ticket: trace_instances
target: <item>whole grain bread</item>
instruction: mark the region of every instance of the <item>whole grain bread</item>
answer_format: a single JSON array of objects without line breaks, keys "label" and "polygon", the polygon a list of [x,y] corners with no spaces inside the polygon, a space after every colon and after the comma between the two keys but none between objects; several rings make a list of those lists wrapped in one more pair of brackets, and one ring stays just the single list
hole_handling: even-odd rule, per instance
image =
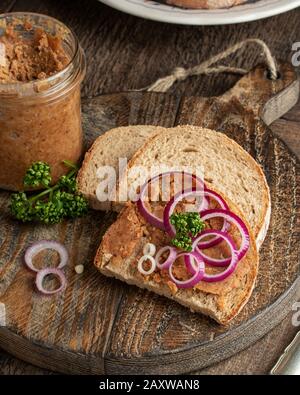
[{"label": "whole grain bread", "polygon": [[[169,241],[165,232],[150,226],[139,213],[134,203],[129,203],[121,212],[116,222],[112,224],[105,234],[95,257],[94,264],[104,275],[118,279],[127,283],[149,290],[173,300],[191,309],[192,311],[202,313],[211,317],[219,323],[226,325],[238,314],[251,296],[257,275],[259,260],[255,239],[249,225],[238,209],[227,199],[231,210],[243,218],[250,231],[250,247],[248,252],[238,265],[234,273],[224,281],[217,283],[206,283],[202,281],[195,287],[191,289],[178,289],[173,282],[168,281],[168,277],[161,277],[158,270],[150,276],[144,276],[137,270],[137,263],[142,254],[143,247],[148,242],[156,243],[157,249],[164,245],[168,245]],[[229,232],[238,246],[239,240],[239,233],[235,228]],[[213,249],[218,253],[223,253],[219,246]],[[205,270],[219,270],[217,269],[209,269]]]},{"label": "whole grain bread", "polygon": [[[255,160],[238,144],[223,133],[189,125],[161,130],[146,141],[144,145],[134,154],[129,162],[124,176],[119,182],[118,188],[121,189],[125,180],[129,186],[136,185],[138,177],[140,182],[140,174],[130,171],[138,166],[142,166],[150,170],[151,164],[167,166],[202,166],[206,184],[213,189],[217,189],[226,196],[239,208],[250,224],[254,234],[259,248],[264,240],[269,226],[271,210],[271,202],[268,184],[261,168]],[[113,209],[120,210],[121,206],[118,202]],[[148,175],[144,181],[150,177]]]},{"label": "whole grain bread", "polygon": [[119,158],[126,158],[129,160],[132,156],[158,128],[154,126],[138,125],[134,126],[120,127],[109,130],[97,138],[86,154],[81,168],[77,177],[77,184],[79,192],[84,195],[93,209],[100,210],[109,210],[111,206],[110,202],[100,202],[97,198],[96,191],[99,181],[97,177],[97,169],[103,166],[110,166],[114,167],[118,175],[118,162]]}]

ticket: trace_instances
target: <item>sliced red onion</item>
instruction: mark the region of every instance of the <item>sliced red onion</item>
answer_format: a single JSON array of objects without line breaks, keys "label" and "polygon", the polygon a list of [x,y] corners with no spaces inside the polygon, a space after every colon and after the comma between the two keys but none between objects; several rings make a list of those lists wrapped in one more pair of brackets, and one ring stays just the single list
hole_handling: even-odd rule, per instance
[{"label": "sliced red onion", "polygon": [[[145,275],[149,275],[153,273],[155,271],[156,267],[156,262],[153,256],[149,255],[144,255],[139,259],[138,264],[138,269],[141,274]],[[145,270],[143,265],[145,261],[149,261],[151,263],[151,267],[147,270]]]},{"label": "sliced red onion", "polygon": [[[226,221],[234,224],[238,229],[241,235],[241,243],[240,247],[237,251],[238,255],[238,260],[240,260],[244,257],[248,250],[250,245],[250,239],[249,232],[244,222],[237,215],[232,212],[228,210],[216,209],[211,210],[203,211],[201,217],[203,221],[218,217],[222,218]],[[194,241],[193,245],[203,258],[205,262],[211,265],[216,266],[228,266],[231,262],[231,258],[217,259],[212,258],[206,255],[202,250],[202,245],[199,249],[199,243],[196,245]],[[202,236],[204,232],[202,232],[201,235]]]},{"label": "sliced red onion", "polygon": [[204,196],[202,200],[201,206],[200,206],[199,211],[201,214],[201,211],[207,210],[209,209],[210,199],[208,196]]},{"label": "sliced red onion", "polygon": [[[205,188],[205,190],[196,190],[195,188],[191,188],[180,192],[174,195],[170,200],[166,206],[164,210],[164,225],[166,230],[171,237],[175,237],[176,233],[174,226],[170,223],[170,218],[174,211],[178,203],[184,199],[193,196],[203,196],[207,199],[213,198],[223,209],[228,210],[228,206],[224,199],[220,195],[213,191],[209,189]],[[210,240],[202,243],[206,248],[208,248],[219,243],[215,238],[214,240]],[[224,220],[222,231],[227,231],[228,226]],[[202,220],[202,213],[206,211],[200,211],[201,218]]]},{"label": "sliced red onion", "polygon": [[[177,251],[176,248],[169,246],[165,246],[158,251],[155,257],[157,267],[160,269],[169,269],[169,268],[176,259],[177,255]],[[160,259],[163,254],[168,251],[169,253],[167,259],[162,263],[160,263]]]},{"label": "sliced red onion", "polygon": [[191,288],[198,284],[203,278],[205,274],[205,265],[200,255],[194,252],[184,252],[177,255],[177,258],[184,257],[189,257],[190,259],[194,259],[197,263],[197,268],[193,268],[193,275],[190,279],[183,281],[176,279],[173,274],[172,269],[175,259],[169,268],[169,275],[172,281],[176,284],[177,288],[185,289],[187,288]]},{"label": "sliced red onion", "polygon": [[50,249],[54,250],[58,253],[60,257],[60,261],[58,267],[57,265],[56,269],[61,269],[67,264],[68,260],[68,253],[64,245],[56,241],[50,240],[43,240],[36,242],[29,247],[26,251],[24,257],[25,263],[29,269],[35,272],[39,272],[39,268],[38,270],[33,264],[33,258],[40,252],[44,250]]},{"label": "sliced red onion", "polygon": [[[192,174],[179,171],[169,171],[171,172],[166,172],[158,175],[151,178],[141,187],[139,199],[137,202],[137,206],[142,216],[152,225],[160,229],[165,230],[164,221],[156,216],[148,210],[145,204],[145,197],[148,191],[148,186],[152,183],[160,179],[171,175],[178,174],[182,174],[196,180],[202,190],[205,186],[203,180],[196,176]],[[203,202],[203,207],[205,207],[205,202]],[[207,203],[206,206],[207,208]]]},{"label": "sliced red onion", "polygon": [[[212,198],[219,204],[221,209],[228,210],[229,210],[229,207],[227,203],[219,194],[214,191],[209,189],[205,189],[205,194],[207,198]],[[221,242],[222,242],[222,238],[214,237],[210,239],[211,240],[201,242],[199,246],[199,248],[206,249],[206,248],[210,248],[217,245]],[[230,224],[225,220],[224,221],[221,230],[222,232],[226,232],[230,229]],[[205,210],[206,212],[206,208],[202,211],[200,213],[201,219],[202,217],[203,211]]]},{"label": "sliced red onion", "polygon": [[[36,280],[36,286],[39,292],[40,292],[44,295],[52,295],[60,292],[65,289],[66,285],[66,279],[64,274],[60,269],[54,268],[47,268],[41,270],[37,273]],[[50,291],[45,289],[43,285],[43,282],[46,276],[50,275],[51,274],[55,276],[59,279],[60,283],[60,287],[55,290]]]},{"label": "sliced red onion", "polygon": [[[235,244],[231,237],[226,233],[219,231],[211,230],[207,230],[203,232],[202,231],[201,235],[196,238],[193,244],[193,248],[197,248],[196,247],[200,240],[208,235],[215,235],[223,239],[228,245],[231,253],[230,262],[227,268],[223,272],[216,274],[211,275],[205,273],[202,280],[206,282],[219,282],[224,280],[232,274],[235,270],[239,261],[238,256],[238,252],[236,248]],[[193,261],[193,257],[185,257],[185,263],[189,271],[193,274],[197,273],[197,266],[196,268]],[[198,254],[195,250],[196,255]]]}]

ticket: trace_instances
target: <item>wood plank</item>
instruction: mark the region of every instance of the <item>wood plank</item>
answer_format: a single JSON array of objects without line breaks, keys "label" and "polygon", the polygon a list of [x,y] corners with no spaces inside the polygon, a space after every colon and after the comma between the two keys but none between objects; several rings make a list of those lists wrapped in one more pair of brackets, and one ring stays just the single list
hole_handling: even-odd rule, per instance
[{"label": "wood plank", "polygon": [[48,370],[41,369],[35,366],[22,361],[15,358],[5,352],[0,351],[0,376],[7,375],[49,375],[56,374]]},{"label": "wood plank", "polygon": [[[72,28],[78,36],[86,52],[88,68],[83,90],[84,96],[94,96],[102,93],[127,91],[147,86],[160,77],[167,75],[177,66],[188,67],[195,65],[226,49],[230,46],[249,37],[256,37],[264,40],[278,59],[290,60],[292,44],[299,40],[300,20],[300,8],[284,14],[247,24],[198,27],[170,25],[141,19],[111,9],[95,0],[84,1],[76,0],[71,2],[46,0],[40,1],[19,0],[13,10],[20,11],[25,10],[46,13],[60,19]],[[177,83],[171,91],[180,94],[199,96],[220,95],[236,82],[238,78],[230,75],[192,77],[183,83]],[[251,44],[249,47],[230,57],[225,63],[249,69],[262,60],[261,49]],[[277,28],[284,25],[284,29]]]},{"label": "wood plank", "polygon": [[1,0],[0,7],[0,13],[4,13],[9,12],[11,11],[16,2],[16,0]]},{"label": "wood plank", "polygon": [[195,375],[256,375],[268,374],[276,363],[279,357],[283,352],[288,344],[292,341],[299,329],[292,325],[292,317],[290,313],[284,321],[279,325],[266,335],[259,341],[245,350],[228,359],[208,368],[192,373]]},{"label": "wood plank", "polygon": [[282,117],[282,120],[293,121],[297,123],[299,123],[300,121],[300,102],[298,102],[291,110]]},{"label": "wood plank", "polygon": [[[11,330],[1,329],[0,340],[6,350],[20,357],[29,353],[31,362],[52,369],[57,369],[57,359],[63,355],[58,351],[57,358],[47,358],[48,352],[51,356],[51,350],[46,348],[44,357],[40,358],[38,351],[42,338],[44,344],[57,344],[57,350],[75,350],[74,353],[68,353],[66,367],[69,373],[72,373],[71,361],[76,361],[78,353],[89,355],[93,349],[93,354],[97,359],[97,372],[104,371],[102,355],[109,337],[111,325],[122,294],[122,287],[111,287],[111,283],[102,277],[97,276],[91,262],[101,235],[101,227],[110,219],[93,213],[84,220],[79,220],[50,229],[36,226],[30,232],[30,226],[17,225],[21,232],[14,232],[14,241],[9,241],[9,235],[1,237],[1,303],[5,303],[7,315],[7,325]],[[24,266],[22,259],[25,248],[35,240],[40,239],[60,239],[67,247],[70,253],[69,265],[66,271],[67,280],[69,285],[64,294],[58,298],[43,298],[34,291],[34,278]],[[81,276],[75,275],[74,266],[78,264],[85,264],[85,273]],[[91,373],[91,366],[88,356],[82,372]],[[26,338],[28,340],[23,348],[19,342]],[[101,298],[103,303],[94,303],[97,298]],[[13,297],[16,297],[13,309],[11,301]],[[92,336],[86,337],[86,331]],[[29,230],[31,235],[25,235]],[[9,214],[5,212],[6,219]],[[2,192],[1,201],[4,197]]]},{"label": "wood plank", "polygon": [[272,125],[272,131],[285,142],[294,153],[299,157],[300,157],[300,127],[299,123],[292,121],[287,121],[282,119],[277,121]]},{"label": "wood plank", "polygon": [[[297,333],[298,329],[292,325],[291,315],[288,315],[284,321],[252,346],[228,359],[212,366],[192,373],[192,375],[240,375],[245,374],[249,375],[258,374],[268,374],[287,345]],[[39,368],[17,359],[4,352],[0,351],[0,375],[14,375],[41,374],[45,375],[54,374],[53,372]]]}]

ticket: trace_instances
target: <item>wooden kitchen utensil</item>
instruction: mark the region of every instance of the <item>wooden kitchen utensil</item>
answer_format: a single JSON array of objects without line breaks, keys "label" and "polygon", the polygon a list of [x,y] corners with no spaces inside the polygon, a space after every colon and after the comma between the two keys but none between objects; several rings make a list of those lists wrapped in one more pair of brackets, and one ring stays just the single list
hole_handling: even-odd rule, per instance
[{"label": "wooden kitchen utensil", "polygon": [[[83,104],[83,115],[87,149],[99,134],[113,127],[131,124],[151,124],[169,127],[180,124],[192,124],[208,127],[225,133],[246,149],[264,169],[270,186],[272,201],[272,214],[269,232],[261,251],[261,260],[257,284],[251,299],[237,319],[228,327],[223,327],[206,317],[193,313],[177,304],[153,294],[102,276],[93,266],[93,258],[103,234],[116,217],[114,213],[90,212],[89,216],[49,227],[31,224],[21,224],[11,219],[9,212],[9,192],[0,191],[0,297],[1,309],[0,332],[0,347],[20,358],[37,365],[66,373],[134,373],[186,373],[212,364],[230,356],[249,346],[273,328],[287,316],[294,301],[299,298],[300,224],[299,220],[300,200],[300,162],[281,140],[274,136],[267,125],[290,109],[298,100],[299,86],[296,74],[290,65],[279,64],[280,77],[276,80],[270,80],[264,66],[259,66],[239,80],[233,88],[220,97],[205,98],[193,97],[178,97],[167,94],[135,92],[107,95],[85,100]],[[55,239],[65,244],[70,254],[70,261],[65,270],[69,287],[61,294],[50,298],[41,296],[34,288],[34,277],[23,265],[24,250],[33,242],[40,239]],[[83,275],[75,274],[74,267],[79,264],[86,266]],[[47,254],[44,260],[49,263],[52,259]]]}]

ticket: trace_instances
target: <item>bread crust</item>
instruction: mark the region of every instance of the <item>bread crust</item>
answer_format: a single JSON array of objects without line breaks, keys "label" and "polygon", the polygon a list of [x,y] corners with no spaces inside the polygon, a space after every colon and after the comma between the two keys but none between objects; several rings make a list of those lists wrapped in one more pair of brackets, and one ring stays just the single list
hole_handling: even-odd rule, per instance
[{"label": "bread crust", "polygon": [[173,5],[184,8],[195,9],[210,9],[231,8],[229,7],[240,5],[246,2],[248,0],[166,0],[167,4],[172,5]]},{"label": "bread crust", "polygon": [[[83,194],[88,201],[91,208],[98,210],[106,211],[111,209],[111,202],[100,202],[97,198],[96,194],[97,182],[95,162],[97,161],[97,166],[106,165],[110,163],[101,163],[101,161],[98,157],[100,156],[101,152],[107,149],[112,149],[112,147],[108,147],[110,140],[115,140],[122,139],[123,146],[122,153],[123,157],[130,160],[132,155],[131,152],[133,144],[136,148],[134,151],[138,148],[137,141],[141,141],[141,145],[157,130],[162,128],[150,125],[133,125],[135,126],[118,127],[105,132],[96,139],[90,148],[86,153],[80,170],[77,176],[77,183],[78,191]],[[119,159],[114,155],[110,156],[117,161]]]}]

